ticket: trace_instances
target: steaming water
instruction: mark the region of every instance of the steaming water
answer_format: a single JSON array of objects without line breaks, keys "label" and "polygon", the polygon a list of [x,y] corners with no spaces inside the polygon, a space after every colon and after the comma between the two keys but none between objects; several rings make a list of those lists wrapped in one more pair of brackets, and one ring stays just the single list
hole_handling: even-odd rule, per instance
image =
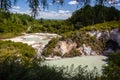
[{"label": "steaming water", "polygon": [[106,65],[106,62],[104,60],[107,58],[104,56],[97,55],[99,56],[85,56],[70,58],[66,58],[58,60],[56,60],[46,61],[47,64],[51,66],[59,66],[57,67],[66,66],[64,67],[68,66],[69,68],[73,63],[75,69],[77,67],[80,65],[83,67],[87,65],[89,67],[86,69],[90,70],[94,69],[95,66],[98,70],[99,71],[101,71],[103,65]]},{"label": "steaming water", "polygon": [[51,40],[49,38],[42,36],[43,37],[39,36],[28,36],[24,38],[23,41],[35,41],[33,42],[38,43],[46,44]]}]

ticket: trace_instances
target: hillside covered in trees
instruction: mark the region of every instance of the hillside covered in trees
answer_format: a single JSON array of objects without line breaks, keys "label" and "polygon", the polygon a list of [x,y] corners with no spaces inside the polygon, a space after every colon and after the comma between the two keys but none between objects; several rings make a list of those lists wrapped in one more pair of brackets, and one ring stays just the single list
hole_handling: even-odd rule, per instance
[{"label": "hillside covered in trees", "polygon": [[92,7],[88,5],[83,8],[78,10],[73,13],[72,17],[66,20],[50,20],[40,19],[36,20],[29,16],[30,15],[22,14],[15,14],[7,12],[5,12],[2,10],[0,10],[0,36],[1,34],[0,38],[5,38],[12,37],[20,35],[25,32],[29,33],[42,32],[56,33],[59,34],[65,33],[70,31],[74,31],[86,26],[90,25],[94,25],[94,24],[106,22],[115,20],[116,21],[120,20],[120,11],[116,9],[113,7],[107,7],[99,5],[97,5],[93,7]]},{"label": "hillside covered in trees", "polygon": [[77,28],[86,26],[91,25],[93,25],[99,23],[103,23],[104,22],[116,20],[116,21],[120,20],[120,11],[118,10],[114,7],[108,7],[100,5],[95,5],[97,6],[92,7],[89,5],[85,6],[85,7],[78,10],[74,12],[73,11],[72,17],[68,19],[68,23],[69,22],[75,26]]}]

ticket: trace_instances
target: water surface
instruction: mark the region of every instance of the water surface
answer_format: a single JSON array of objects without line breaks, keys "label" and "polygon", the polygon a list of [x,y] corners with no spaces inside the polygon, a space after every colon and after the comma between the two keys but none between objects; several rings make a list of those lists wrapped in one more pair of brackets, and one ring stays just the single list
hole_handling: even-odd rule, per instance
[{"label": "water surface", "polygon": [[56,60],[46,61],[47,64],[51,66],[55,66],[54,65],[58,67],[65,66],[66,68],[66,66],[70,67],[73,63],[75,69],[77,67],[80,65],[83,67],[87,65],[89,67],[86,69],[90,70],[94,69],[95,66],[98,70],[99,71],[101,71],[103,65],[106,65],[106,62],[104,61],[107,57],[99,55],[97,56],[85,56],[70,58],[63,58],[65,59]]}]

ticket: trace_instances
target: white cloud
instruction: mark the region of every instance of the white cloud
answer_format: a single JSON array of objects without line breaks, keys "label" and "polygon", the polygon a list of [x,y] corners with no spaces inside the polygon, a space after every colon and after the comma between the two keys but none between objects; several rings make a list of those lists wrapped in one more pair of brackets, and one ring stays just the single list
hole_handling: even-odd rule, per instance
[{"label": "white cloud", "polygon": [[118,0],[111,0],[113,1],[109,1],[108,3],[114,6],[119,7],[120,7],[120,1]]},{"label": "white cloud", "polygon": [[55,1],[59,3],[61,1],[57,0]]},{"label": "white cloud", "polygon": [[72,14],[70,13],[67,12],[69,11],[65,12],[61,10],[59,10],[59,12],[52,11],[48,12],[40,12],[38,17],[37,18],[52,19],[67,19],[67,18],[71,17]]},{"label": "white cloud", "polygon": [[20,9],[20,7],[18,6],[12,6],[12,9]]},{"label": "white cloud", "polygon": [[31,11],[29,10],[23,11],[16,9],[11,9],[10,12],[15,13],[26,14],[30,15]]},{"label": "white cloud", "polygon": [[51,6],[54,4],[50,3],[48,4]]},{"label": "white cloud", "polygon": [[12,9],[11,7],[10,12],[15,13],[21,13],[20,9],[22,9],[18,6],[12,6]]},{"label": "white cloud", "polygon": [[120,3],[114,5],[117,7],[120,7]]},{"label": "white cloud", "polygon": [[26,14],[31,15],[31,11],[29,10],[25,11],[19,11],[18,13],[22,14]]},{"label": "white cloud", "polygon": [[119,0],[111,0],[107,3],[112,4],[119,4],[120,2]]},{"label": "white cloud", "polygon": [[[41,18],[48,19],[66,19],[70,17],[71,17],[72,13],[68,10],[58,10],[58,12],[52,11],[40,11],[37,17],[37,19]],[[26,14],[31,15],[30,13],[32,12],[29,10],[23,11],[16,9],[11,9],[11,12],[14,13]]]},{"label": "white cloud", "polygon": [[68,2],[69,5],[74,5],[79,3],[75,0]]},{"label": "white cloud", "polygon": [[70,11],[66,10],[59,10],[59,13],[64,14],[70,13]]}]

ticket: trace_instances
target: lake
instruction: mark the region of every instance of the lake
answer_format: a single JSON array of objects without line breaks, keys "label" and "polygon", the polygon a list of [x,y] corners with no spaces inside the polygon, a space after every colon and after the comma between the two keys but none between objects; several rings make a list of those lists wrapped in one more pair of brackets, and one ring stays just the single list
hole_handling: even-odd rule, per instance
[{"label": "lake", "polygon": [[87,65],[88,65],[88,68],[86,69],[90,70],[94,69],[95,66],[97,68],[99,72],[101,72],[102,66],[107,64],[106,63],[105,61],[104,61],[107,57],[100,55],[96,55],[98,56],[84,56],[69,58],[65,58],[57,60],[45,61],[46,64],[50,66],[55,66],[59,67],[63,66],[67,67],[66,66],[70,67],[73,63],[74,67],[75,68],[76,68],[80,65],[83,67]]}]

